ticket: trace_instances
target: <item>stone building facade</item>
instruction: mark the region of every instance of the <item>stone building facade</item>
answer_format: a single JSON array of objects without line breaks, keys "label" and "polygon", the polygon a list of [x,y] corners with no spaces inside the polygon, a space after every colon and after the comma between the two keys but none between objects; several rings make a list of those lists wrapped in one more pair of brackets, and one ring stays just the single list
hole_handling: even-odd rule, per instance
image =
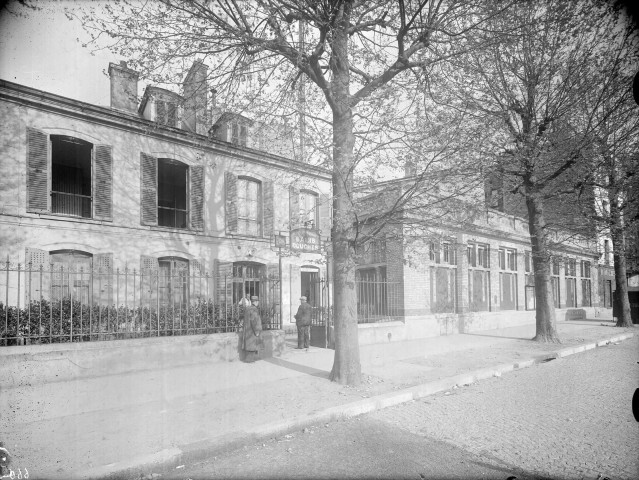
[{"label": "stone building facade", "polygon": [[[103,303],[167,302],[190,302],[196,296],[234,304],[245,294],[265,295],[274,293],[259,279],[272,278],[281,290],[281,315],[284,325],[292,322],[300,294],[326,273],[321,251],[294,253],[281,258],[281,279],[279,251],[274,246],[274,235],[288,237],[292,227],[301,227],[312,237],[322,239],[330,235],[330,173],[325,169],[296,161],[290,153],[292,140],[270,128],[207,104],[206,66],[196,62],[186,76],[182,95],[158,87],[148,86],[140,103],[136,97],[138,74],[123,64],[110,64],[111,107],[97,106],[0,80],[1,159],[0,240],[3,264],[12,266],[1,281],[2,303],[21,304],[37,298],[54,299],[62,293]],[[112,274],[138,274],[152,270],[165,273],[165,281],[140,278],[124,289],[112,280],[86,282],[88,271]],[[75,273],[48,276],[43,283],[17,274],[15,265],[30,266],[33,270],[51,265],[63,272],[67,266]],[[197,288],[190,279],[176,285],[174,277],[199,277]],[[248,277],[251,282],[238,284],[234,277]],[[272,296],[278,312],[279,298]],[[256,149],[268,145],[270,151]]]}]

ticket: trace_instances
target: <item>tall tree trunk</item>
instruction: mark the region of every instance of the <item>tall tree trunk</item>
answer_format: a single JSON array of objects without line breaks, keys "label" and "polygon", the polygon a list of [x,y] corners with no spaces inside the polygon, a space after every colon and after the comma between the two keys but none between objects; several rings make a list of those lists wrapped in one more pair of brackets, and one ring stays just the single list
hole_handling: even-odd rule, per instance
[{"label": "tall tree trunk", "polygon": [[545,222],[543,207],[543,200],[538,192],[531,192],[532,187],[528,187],[526,195],[526,199],[529,221],[529,230],[532,246],[532,252],[535,281],[536,315],[536,334],[533,340],[541,342],[560,343],[555,324],[556,322],[551,279],[551,258],[546,239]]},{"label": "tall tree trunk", "polygon": [[348,58],[348,47],[349,5],[346,1],[333,34],[334,40],[332,46],[333,50],[330,65],[333,76],[331,85],[333,120],[333,173],[332,177],[333,193],[333,225],[332,229],[334,298],[335,354],[330,379],[342,384],[357,385],[361,383],[361,370],[359,350],[356,302],[354,249],[355,241],[355,213],[352,201],[353,173],[353,154],[355,139],[353,131],[353,121],[350,91],[350,82]]},{"label": "tall tree trunk", "polygon": [[616,292],[615,299],[617,303],[617,327],[633,327],[631,316],[628,291],[626,268],[626,259],[625,236],[623,226],[623,221],[619,207],[619,199],[615,191],[615,185],[611,185],[609,189],[610,219],[610,228],[613,250]]}]

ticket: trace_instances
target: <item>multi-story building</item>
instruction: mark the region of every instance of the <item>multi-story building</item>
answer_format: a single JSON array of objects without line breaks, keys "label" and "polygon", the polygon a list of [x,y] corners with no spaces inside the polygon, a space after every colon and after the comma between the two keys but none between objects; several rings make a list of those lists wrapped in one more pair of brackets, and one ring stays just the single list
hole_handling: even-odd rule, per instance
[{"label": "multi-story building", "polygon": [[[206,65],[196,62],[185,77],[182,94],[149,85],[138,105],[138,74],[123,64],[110,64],[111,107],[96,106],[6,81],[0,80],[1,145],[0,240],[4,270],[0,284],[0,303],[23,306],[34,301],[69,298],[93,305],[124,305],[134,308],[188,307],[201,299],[220,305],[236,305],[246,294],[259,295],[284,326],[291,322],[301,293],[308,293],[311,303],[317,301],[319,280],[326,271],[320,244],[330,233],[330,173],[324,169],[292,159],[292,139],[275,129],[207,104]],[[277,248],[275,240],[287,238],[284,250]],[[290,252],[292,238],[298,251]]]}]

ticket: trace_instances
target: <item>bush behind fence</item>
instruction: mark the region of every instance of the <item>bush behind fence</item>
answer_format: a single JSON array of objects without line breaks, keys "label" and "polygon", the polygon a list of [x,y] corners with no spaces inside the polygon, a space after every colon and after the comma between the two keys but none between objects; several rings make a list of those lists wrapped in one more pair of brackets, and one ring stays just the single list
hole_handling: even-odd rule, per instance
[{"label": "bush behind fence", "polygon": [[[136,338],[237,332],[242,326],[244,315],[244,307],[239,305],[228,306],[217,304],[211,301],[199,301],[185,308],[160,307],[159,311],[145,307],[108,306],[88,305],[67,298],[52,302],[46,300],[32,301],[28,307],[7,306],[0,302],[0,346],[114,340]],[[279,329],[279,322],[271,308],[263,307],[260,312],[264,329]]]}]

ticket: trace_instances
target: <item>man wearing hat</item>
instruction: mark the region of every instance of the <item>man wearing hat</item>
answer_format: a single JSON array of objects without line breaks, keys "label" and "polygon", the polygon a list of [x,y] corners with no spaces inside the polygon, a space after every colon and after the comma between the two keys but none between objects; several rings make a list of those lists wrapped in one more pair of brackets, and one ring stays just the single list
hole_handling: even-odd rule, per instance
[{"label": "man wearing hat", "polygon": [[301,303],[296,314],[293,316],[296,320],[298,335],[298,349],[306,348],[308,351],[310,339],[311,311],[312,307],[307,302],[307,298],[303,295],[300,299]]},{"label": "man wearing hat", "polygon": [[244,361],[250,363],[255,362],[258,357],[259,343],[262,330],[262,326],[258,308],[259,302],[259,296],[251,296],[251,305],[245,308],[244,317],[244,322],[242,336],[242,349],[244,352]]}]

